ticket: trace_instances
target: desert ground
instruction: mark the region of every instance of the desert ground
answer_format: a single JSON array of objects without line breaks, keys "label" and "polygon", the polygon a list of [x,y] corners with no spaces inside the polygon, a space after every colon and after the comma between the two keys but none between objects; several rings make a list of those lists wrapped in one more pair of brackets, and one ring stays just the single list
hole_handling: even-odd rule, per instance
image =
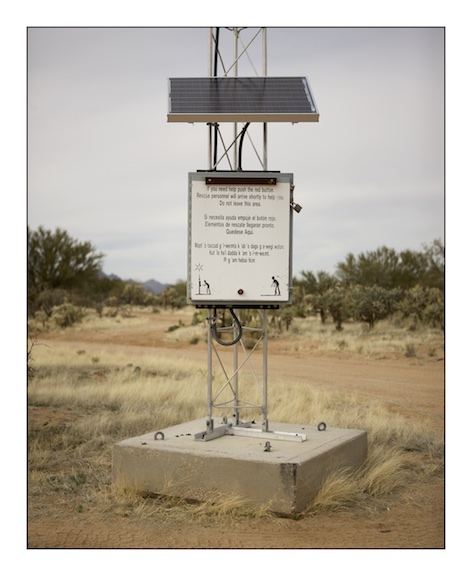
[{"label": "desert ground", "polygon": [[[369,510],[350,509],[322,512],[317,515],[286,518],[239,516],[210,518],[205,521],[193,518],[191,514],[174,514],[170,511],[159,520],[140,516],[108,513],[83,505],[78,513],[77,502],[62,495],[40,494],[30,495],[27,534],[28,548],[53,549],[371,549],[441,549],[445,547],[444,476],[437,475],[387,498],[382,505]],[[359,346],[355,349],[331,349],[321,346],[314,340],[309,343],[288,332],[284,337],[269,339],[269,373],[292,381],[309,382],[314,386],[349,394],[355,393],[358,402],[377,401],[386,405],[391,413],[403,416],[407,422],[422,421],[439,431],[444,429],[445,392],[443,342],[436,343],[436,353],[431,355],[431,343],[416,344],[415,354],[404,354],[405,346],[374,353],[362,353]],[[78,329],[49,331],[38,335],[38,342],[48,347],[125,352],[132,360],[150,351],[154,356],[185,362],[189,360],[205,361],[206,345],[204,341],[190,346],[187,339],[169,335],[169,326],[189,322],[190,312],[162,311],[135,325],[116,324],[113,329],[82,328]],[[42,405],[28,407],[28,430],[30,434],[53,423],[60,424],[81,416],[70,411]]]}]

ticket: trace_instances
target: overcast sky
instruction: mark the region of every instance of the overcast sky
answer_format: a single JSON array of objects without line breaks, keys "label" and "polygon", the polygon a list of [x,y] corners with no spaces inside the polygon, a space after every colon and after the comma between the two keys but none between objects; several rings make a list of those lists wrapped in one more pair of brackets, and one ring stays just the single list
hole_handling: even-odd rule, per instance
[{"label": "overcast sky", "polygon": [[[143,282],[152,278],[168,284],[186,278],[187,244],[188,173],[208,167],[208,128],[203,124],[167,123],[169,77],[206,77],[209,71],[208,28],[196,28],[30,28],[28,34],[28,221],[30,228],[65,229],[75,240],[88,241],[105,254],[103,271]],[[303,208],[294,218],[293,271],[296,276],[303,270],[332,272],[350,251],[356,255],[385,245],[398,251],[419,249],[444,235],[444,35],[443,28],[267,28],[268,76],[307,76],[320,113],[320,123],[268,124],[268,169],[294,173],[295,199]],[[259,35],[251,46],[250,58],[241,60],[239,76],[261,74],[262,43]],[[262,169],[246,138],[243,153],[243,169]],[[233,33],[223,28],[220,41],[232,51]],[[246,45],[258,29],[253,27],[240,33]],[[251,125],[254,143],[258,143],[261,125]]]}]

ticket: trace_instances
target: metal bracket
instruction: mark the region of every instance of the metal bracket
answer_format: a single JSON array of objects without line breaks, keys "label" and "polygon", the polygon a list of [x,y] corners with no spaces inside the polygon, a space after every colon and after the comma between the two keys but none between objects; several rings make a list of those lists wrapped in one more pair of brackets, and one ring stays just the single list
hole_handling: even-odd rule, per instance
[{"label": "metal bracket", "polygon": [[251,437],[272,440],[294,441],[301,442],[306,441],[307,437],[306,434],[280,431],[266,431],[262,429],[253,428],[244,424],[242,425],[234,426],[230,424],[225,425],[214,428],[195,434],[195,440],[204,441],[209,441],[225,435]]}]

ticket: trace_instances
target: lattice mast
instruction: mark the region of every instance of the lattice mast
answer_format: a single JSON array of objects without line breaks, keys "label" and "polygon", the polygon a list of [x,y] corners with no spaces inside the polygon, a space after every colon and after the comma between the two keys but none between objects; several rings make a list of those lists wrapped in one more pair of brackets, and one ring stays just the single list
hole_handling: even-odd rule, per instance
[{"label": "lattice mast", "polygon": [[[242,325],[231,308],[234,324],[225,330],[232,332],[233,370],[229,375],[214,342],[225,345],[224,341],[220,340],[215,329],[215,309],[208,308],[207,327],[208,355],[208,369],[207,392],[208,398],[206,430],[196,436],[199,440],[210,440],[223,434],[261,436],[274,439],[274,434],[269,431],[268,408],[268,343],[267,339],[268,325],[266,308],[259,309],[263,326],[259,328],[249,328]],[[242,43],[241,34],[242,28],[233,27],[224,31],[233,33],[233,59],[229,66],[225,66],[222,49],[220,29],[209,28],[209,58],[208,69],[210,77],[218,77],[221,68],[225,77],[231,74],[238,78],[240,57],[248,56],[248,47],[259,37],[261,41],[262,52],[261,57],[262,76],[267,76],[267,28],[260,28],[254,35],[247,46]],[[240,129],[238,122],[233,123],[233,136],[230,146],[225,145],[222,128],[218,122],[210,122],[208,135],[209,143],[209,171],[218,171],[219,162],[226,158],[231,171],[242,171],[242,150],[243,140],[249,127],[249,121]],[[256,404],[240,398],[239,387],[239,373],[243,366],[249,364],[251,368],[255,384],[259,384],[261,395],[261,404]],[[248,407],[261,409],[262,425],[261,429],[252,428],[251,423],[241,421],[241,410]],[[222,426],[214,426],[213,412],[215,408],[232,408],[232,420],[230,424],[225,416]],[[267,122],[262,122],[262,161],[260,154],[256,154],[260,161],[262,170],[267,172]],[[214,377],[213,366],[215,357],[225,375],[225,382],[216,393],[213,388]],[[262,388],[252,364],[252,358],[259,346],[262,346]],[[256,343],[248,350],[244,344],[242,338],[244,332],[250,330],[256,334]],[[232,393],[231,402],[217,402],[221,391],[229,387]],[[219,142],[223,147],[223,153],[218,156]],[[292,439],[292,435],[282,434],[280,437]],[[300,436],[296,435],[293,439],[304,440]],[[243,353],[242,363],[240,357],[240,347]],[[232,164],[229,160],[232,147]]]},{"label": "lattice mast", "polygon": [[[210,440],[226,434],[304,441],[304,435],[269,431],[267,369],[267,310],[291,303],[292,253],[292,214],[302,209],[293,200],[293,175],[268,170],[268,122],[317,122],[319,115],[306,77],[267,77],[267,32],[265,28],[257,29],[245,44],[242,38],[243,28],[209,28],[208,78],[169,78],[169,122],[205,122],[208,127],[208,170],[189,174],[189,223],[187,301],[207,311],[208,361],[208,397],[206,430],[194,436],[198,440]],[[240,379],[242,368],[250,367],[259,399],[240,394]],[[262,429],[252,428],[253,422],[242,422],[240,414],[246,408],[261,410]],[[243,144],[250,143],[258,164],[257,169],[243,169]],[[244,325],[237,314],[249,309],[260,314],[260,326]],[[216,408],[232,411],[232,422],[225,415],[221,426],[215,427],[213,413]],[[223,347],[232,347],[232,368],[228,368],[216,344]],[[262,382],[253,367],[253,361],[262,348]],[[215,357],[224,377],[222,385],[214,382]],[[255,66],[249,50],[260,41],[260,48]],[[255,339],[254,346],[246,347],[243,336],[249,332]],[[262,134],[250,134],[253,123],[262,126]],[[252,73],[241,75],[243,62],[252,68]],[[231,324],[227,324],[225,318],[229,311]]]}]

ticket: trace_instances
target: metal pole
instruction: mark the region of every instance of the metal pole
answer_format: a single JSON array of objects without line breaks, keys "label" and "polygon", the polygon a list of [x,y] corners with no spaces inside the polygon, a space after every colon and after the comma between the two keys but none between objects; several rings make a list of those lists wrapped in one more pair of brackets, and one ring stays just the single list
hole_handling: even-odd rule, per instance
[{"label": "metal pole", "polygon": [[[263,76],[266,77],[267,75],[267,29],[262,27],[262,47],[263,51],[262,58]],[[268,153],[267,149],[268,141],[267,127],[267,123],[263,123],[263,168],[266,172],[268,169]]]},{"label": "metal pole", "polygon": [[265,308],[262,312],[263,322],[263,400],[262,404],[263,420],[263,429],[266,433],[269,429],[268,414],[268,345],[268,332],[267,311]]},{"label": "metal pole", "polygon": [[212,124],[210,123],[208,124],[209,134],[209,138],[208,157],[208,169],[212,171],[212,150],[213,146],[212,137],[213,132],[212,131]]},{"label": "metal pole", "polygon": [[[239,382],[238,376],[239,374],[238,351],[238,341],[233,346],[233,366],[234,376],[233,380],[234,392],[234,405],[235,407],[233,415],[233,424],[238,426],[239,422],[239,388],[238,390]],[[234,325],[233,338],[236,339],[238,335],[238,329],[236,325]]]},{"label": "metal pole", "polygon": [[[239,392],[238,385],[239,387],[238,370],[238,343],[233,345],[233,354],[234,382],[234,403],[235,407],[233,415],[233,425],[239,425]],[[236,26],[234,29],[233,46],[234,54],[233,52],[234,62],[234,76],[238,77],[238,54],[239,34],[239,30]],[[234,169],[236,170],[238,166],[238,148],[235,144],[234,149]],[[238,124],[234,122],[234,142],[236,142],[237,136]],[[237,335],[236,333],[237,327],[234,325],[234,339]]]},{"label": "metal pole", "polygon": [[[208,54],[209,52],[208,69],[208,76],[210,77],[212,76],[213,48],[213,40],[212,29],[210,26],[209,30],[209,34],[208,38],[209,44]],[[209,133],[208,140],[209,144],[208,151],[208,165],[210,171],[212,168],[212,150],[213,146],[212,139],[212,127],[211,123],[208,123],[208,129]]]},{"label": "metal pole", "polygon": [[[213,57],[214,57],[213,68],[212,76],[217,77],[218,75],[218,62],[220,47],[219,39],[220,35],[220,28],[216,27],[215,31],[215,35],[214,46],[215,47]],[[218,150],[218,123],[214,121],[213,126],[213,157],[212,168],[216,170],[218,161]]]},{"label": "metal pole", "polygon": [[[234,32],[234,76],[237,77],[238,75],[238,53],[239,33],[239,29],[235,27]],[[234,159],[234,169],[236,170],[238,166],[238,149],[235,144],[233,153]],[[236,142],[237,136],[238,124],[234,122],[234,142]]]},{"label": "metal pole", "polygon": [[213,431],[212,406],[213,401],[212,392],[212,343],[211,318],[211,312],[209,307],[207,310],[207,340],[208,344],[207,349],[207,393],[208,397],[207,412],[207,419],[206,426],[207,432]]},{"label": "metal pole", "polygon": [[262,48],[263,52],[262,57],[262,65],[263,71],[262,69],[263,76],[267,76],[267,28],[263,27],[265,28],[262,28]]},{"label": "metal pole", "polygon": [[212,71],[213,67],[213,33],[212,28],[211,26],[208,30],[209,33],[208,38],[209,46],[208,51],[209,55],[208,66],[208,76],[212,76],[213,75]]}]

